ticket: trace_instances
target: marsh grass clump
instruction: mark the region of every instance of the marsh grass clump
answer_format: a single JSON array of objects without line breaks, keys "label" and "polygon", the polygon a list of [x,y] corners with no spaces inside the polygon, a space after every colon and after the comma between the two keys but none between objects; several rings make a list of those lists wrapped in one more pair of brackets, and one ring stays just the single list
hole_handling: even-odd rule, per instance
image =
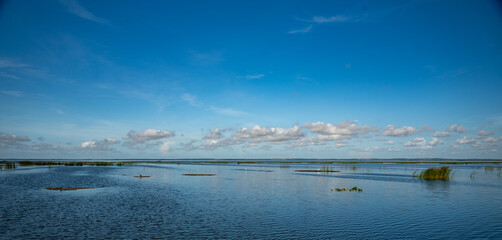
[{"label": "marsh grass clump", "polygon": [[334,190],[338,192],[347,191],[352,191],[350,192],[355,191],[360,192],[364,191],[362,189],[357,187],[352,187],[354,188],[339,188],[331,189],[332,192]]},{"label": "marsh grass clump", "polygon": [[439,168],[430,168],[421,172],[420,172],[417,176],[415,171],[413,175],[414,176],[420,178],[418,179],[431,180],[441,180],[446,181],[450,180],[451,169],[447,166],[443,166]]}]

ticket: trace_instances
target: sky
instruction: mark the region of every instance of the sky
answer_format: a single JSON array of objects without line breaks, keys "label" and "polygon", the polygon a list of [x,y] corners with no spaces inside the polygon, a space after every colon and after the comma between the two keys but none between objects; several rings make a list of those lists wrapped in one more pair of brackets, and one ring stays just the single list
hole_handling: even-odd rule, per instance
[{"label": "sky", "polygon": [[502,5],[497,1],[252,1],[233,1],[23,0],[2,0],[0,4],[0,158],[332,158],[459,158],[502,159]]}]

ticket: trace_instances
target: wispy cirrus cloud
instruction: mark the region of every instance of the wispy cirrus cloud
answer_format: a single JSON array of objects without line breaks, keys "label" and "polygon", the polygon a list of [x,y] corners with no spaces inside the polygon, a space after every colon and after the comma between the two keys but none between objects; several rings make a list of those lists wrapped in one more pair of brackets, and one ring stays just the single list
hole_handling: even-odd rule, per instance
[{"label": "wispy cirrus cloud", "polygon": [[197,102],[197,96],[190,94],[186,93],[181,96],[181,100],[188,103],[189,105],[194,106],[199,106],[199,104]]},{"label": "wispy cirrus cloud", "polygon": [[75,0],[60,0],[61,3],[67,7],[68,11],[74,14],[79,17],[92,21],[103,24],[107,25],[111,25],[109,21],[103,18],[95,16],[95,15],[83,7]]},{"label": "wispy cirrus cloud", "polygon": [[313,25],[310,25],[306,27],[305,28],[292,30],[288,31],[289,34],[306,33],[307,33],[311,31],[313,27]]},{"label": "wispy cirrus cloud", "polygon": [[3,94],[11,96],[19,97],[23,96],[23,92],[21,91],[0,91]]},{"label": "wispy cirrus cloud", "polygon": [[252,75],[246,75],[245,78],[248,79],[260,79],[264,77],[266,75],[262,74],[256,74]]},{"label": "wispy cirrus cloud", "polygon": [[297,34],[306,33],[310,32],[313,28],[314,26],[322,24],[333,23],[337,22],[338,23],[346,22],[354,20],[351,17],[343,15],[337,15],[335,16],[331,16],[327,17],[323,16],[314,16],[310,19],[299,19],[300,21],[313,23],[303,28],[291,30],[287,32],[290,34]]},{"label": "wispy cirrus cloud", "polygon": [[238,117],[243,116],[247,116],[252,115],[248,113],[243,111],[236,110],[229,108],[220,108],[212,106],[208,109],[210,110],[217,113],[230,116]]},{"label": "wispy cirrus cloud", "polygon": [[326,17],[322,16],[314,16],[311,21],[317,23],[324,23],[341,22],[346,22],[350,20],[351,20],[351,18],[347,16],[342,15],[339,15],[335,16]]}]

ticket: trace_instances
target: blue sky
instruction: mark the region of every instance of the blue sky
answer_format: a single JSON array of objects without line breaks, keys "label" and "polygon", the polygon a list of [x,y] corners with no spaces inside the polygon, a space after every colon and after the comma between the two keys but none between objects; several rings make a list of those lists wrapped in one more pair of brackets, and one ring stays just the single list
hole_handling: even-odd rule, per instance
[{"label": "blue sky", "polygon": [[178,1],[85,1],[81,0],[13,1],[0,2],[0,158],[418,158],[429,157],[452,158],[502,158],[502,6],[496,1]]}]

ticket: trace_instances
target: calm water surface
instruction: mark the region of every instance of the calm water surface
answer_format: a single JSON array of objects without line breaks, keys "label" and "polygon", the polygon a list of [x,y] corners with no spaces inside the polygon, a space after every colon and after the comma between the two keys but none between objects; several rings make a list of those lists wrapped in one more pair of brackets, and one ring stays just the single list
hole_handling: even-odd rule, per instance
[{"label": "calm water surface", "polygon": [[[80,167],[57,166],[47,167],[24,167],[0,171],[0,239],[39,238],[156,238],[223,239],[227,238],[310,239],[350,238],[381,239],[502,239],[502,188],[501,165],[495,164],[452,165],[454,176],[450,182],[417,180],[411,176],[414,171],[440,165],[432,164],[287,164],[266,163],[262,164],[137,164],[133,166],[109,167],[84,166]],[[293,170],[306,169],[318,169],[327,166],[342,172],[337,173],[298,173]],[[50,191],[43,187],[106,187],[102,188],[71,191]],[[337,192],[330,189],[350,187],[362,188],[363,192]],[[182,176],[188,173],[216,174],[216,176]],[[148,178],[133,178],[138,174],[152,176]]]}]

